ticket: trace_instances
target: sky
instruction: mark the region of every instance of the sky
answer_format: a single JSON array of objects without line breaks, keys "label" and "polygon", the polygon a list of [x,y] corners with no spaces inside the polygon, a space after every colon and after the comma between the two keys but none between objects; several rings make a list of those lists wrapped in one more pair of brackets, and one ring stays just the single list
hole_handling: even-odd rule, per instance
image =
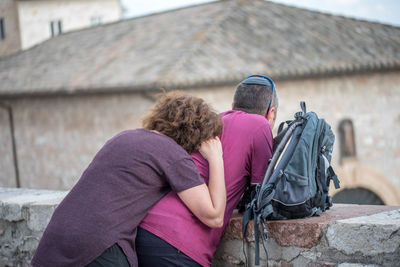
[{"label": "sky", "polygon": [[[336,15],[341,15],[361,19],[399,26],[400,26],[400,0],[273,0],[273,2],[281,3],[308,9],[320,11]],[[124,17],[126,18],[135,17],[182,7],[214,1],[210,0],[130,0],[121,0],[122,4],[125,9]]]}]

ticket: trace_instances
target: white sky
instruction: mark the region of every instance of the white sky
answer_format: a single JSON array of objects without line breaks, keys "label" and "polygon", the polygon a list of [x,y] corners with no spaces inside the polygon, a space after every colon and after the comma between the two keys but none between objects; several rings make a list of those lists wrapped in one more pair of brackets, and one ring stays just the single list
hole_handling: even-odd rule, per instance
[{"label": "white sky", "polygon": [[[337,15],[341,15],[373,21],[400,26],[400,0],[273,0],[273,2],[277,2],[313,10],[316,10]],[[209,2],[213,0],[121,0],[122,4],[126,11],[124,15],[125,18],[135,17],[176,8]]]}]

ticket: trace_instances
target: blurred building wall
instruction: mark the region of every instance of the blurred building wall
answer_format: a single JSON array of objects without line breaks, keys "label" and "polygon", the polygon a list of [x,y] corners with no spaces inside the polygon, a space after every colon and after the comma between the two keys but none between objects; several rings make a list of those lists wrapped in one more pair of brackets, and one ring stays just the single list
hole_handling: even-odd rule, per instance
[{"label": "blurred building wall", "polygon": [[0,37],[0,56],[6,56],[19,50],[21,47],[20,37],[19,33],[18,18],[17,5],[16,1],[12,0],[0,0],[0,18],[3,22],[4,32],[5,37],[2,41]]},{"label": "blurred building wall", "polygon": [[[299,111],[299,101],[305,100],[309,111],[314,111],[330,123],[336,135],[336,139],[333,157],[333,165],[342,182],[342,188],[357,187],[368,188],[376,194],[387,204],[400,206],[400,172],[397,166],[400,166],[400,143],[398,138],[400,134],[400,78],[399,71],[392,71],[338,76],[288,80],[276,82],[280,105],[275,131],[281,121],[292,119],[295,112]],[[54,189],[70,189],[81,175],[95,154],[107,140],[121,130],[140,127],[142,117],[155,101],[155,93],[135,93],[111,94],[100,95],[39,97],[15,99],[6,101],[13,107],[16,132],[16,139],[21,183],[22,187]],[[207,87],[187,90],[188,92],[201,97],[207,101],[219,112],[230,109],[235,88],[233,85],[221,87]],[[354,126],[356,154],[353,158],[340,160],[338,125],[344,119],[350,119]],[[13,184],[12,170],[0,171],[0,186],[8,186]],[[8,131],[1,131],[0,136],[1,148],[9,147]],[[0,119],[1,129],[7,129],[7,121],[3,115]],[[8,155],[7,149],[3,149],[1,157]]]},{"label": "blurred building wall", "polygon": [[[341,181],[342,189],[359,187],[371,190],[381,198],[385,204],[400,205],[400,172],[398,166],[400,166],[400,77],[398,71],[382,73],[370,73],[328,78],[317,78],[277,83],[280,100],[280,110],[278,116],[279,121],[289,119],[295,111],[299,110],[299,100],[305,100],[309,111],[314,111],[329,122],[336,135],[333,163],[336,171]],[[339,124],[344,118],[352,121],[354,128],[356,155],[351,158],[341,158],[340,143]]]},{"label": "blurred building wall", "polygon": [[70,31],[117,21],[122,18],[122,7],[119,0],[36,0],[29,1],[16,0],[0,0],[0,20],[3,20],[5,37],[2,41],[0,37],[0,57],[9,55],[22,49],[27,49],[56,35]]},{"label": "blurred building wall", "polygon": [[93,24],[113,22],[122,19],[122,8],[119,0],[40,0],[38,1],[18,1],[19,25],[20,23],[21,41],[22,49],[26,49],[51,37],[51,22],[56,22],[61,21],[62,32],[66,32],[92,26]]},{"label": "blurred building wall", "polygon": [[[136,128],[140,125],[141,117],[150,106],[152,101],[138,94],[126,95],[119,95],[73,96],[67,97],[47,97],[23,98],[7,102],[12,106],[14,117],[16,145],[17,149],[21,186],[29,188],[66,189],[71,188],[91,161],[97,151],[103,146],[105,142],[119,131]],[[15,178],[13,170],[11,145],[7,118],[0,113],[0,131],[0,158],[6,157],[6,161],[1,161],[0,186],[15,186]]]},{"label": "blurred building wall", "polygon": [[17,185],[16,181],[16,177],[13,159],[12,143],[8,110],[0,105],[0,165],[0,186],[10,187],[14,187]]}]

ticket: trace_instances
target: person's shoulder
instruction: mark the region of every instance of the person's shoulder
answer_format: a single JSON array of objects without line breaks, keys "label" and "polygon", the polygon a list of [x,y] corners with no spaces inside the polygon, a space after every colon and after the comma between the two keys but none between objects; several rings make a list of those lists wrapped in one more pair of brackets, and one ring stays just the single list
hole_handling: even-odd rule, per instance
[{"label": "person's shoulder", "polygon": [[245,125],[255,127],[265,127],[269,126],[269,123],[267,119],[263,116],[258,114],[248,113],[243,111],[237,110],[230,110],[225,112],[221,113],[221,118],[222,116],[223,121],[234,121],[238,123],[242,123]]},{"label": "person's shoulder", "polygon": [[124,143],[135,144],[135,146],[145,145],[150,143],[152,145],[160,147],[164,147],[166,146],[171,147],[178,146],[174,140],[164,135],[142,128],[137,128],[139,129],[135,129],[125,130],[120,132],[113,136],[108,142],[109,143],[115,142],[118,143]]},{"label": "person's shoulder", "polygon": [[153,131],[142,128],[139,128],[135,129],[130,129],[122,131],[116,134],[113,138],[141,138],[160,139],[168,139],[166,140],[170,139],[164,135],[162,135]]},{"label": "person's shoulder", "polygon": [[172,138],[166,135],[143,129],[142,130],[148,132],[143,134],[147,135],[146,141],[151,142],[151,146],[156,147],[155,151],[160,151],[161,154],[168,157],[173,155],[174,157],[187,158],[191,159],[190,155],[188,154],[184,148],[180,145]]},{"label": "person's shoulder", "polygon": [[145,150],[149,153],[151,153],[158,156],[176,158],[184,159],[187,158],[191,159],[190,156],[183,147],[178,144],[174,139],[165,135],[149,130],[142,128],[137,129],[124,131],[119,134],[124,141],[121,143],[127,143],[127,145],[132,145],[133,143],[135,148],[141,150]]},{"label": "person's shoulder", "polygon": [[134,135],[142,134],[144,133],[144,129],[126,129],[128,130],[124,130],[114,135],[111,139],[117,139],[123,137],[128,137]]}]

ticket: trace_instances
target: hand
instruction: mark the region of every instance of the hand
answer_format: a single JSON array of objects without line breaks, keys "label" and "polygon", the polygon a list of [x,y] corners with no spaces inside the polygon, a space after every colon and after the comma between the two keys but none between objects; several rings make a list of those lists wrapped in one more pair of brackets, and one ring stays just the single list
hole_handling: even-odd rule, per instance
[{"label": "hand", "polygon": [[203,142],[200,147],[199,151],[201,154],[207,161],[221,159],[223,154],[222,145],[219,138],[215,137],[216,138],[213,138]]}]

